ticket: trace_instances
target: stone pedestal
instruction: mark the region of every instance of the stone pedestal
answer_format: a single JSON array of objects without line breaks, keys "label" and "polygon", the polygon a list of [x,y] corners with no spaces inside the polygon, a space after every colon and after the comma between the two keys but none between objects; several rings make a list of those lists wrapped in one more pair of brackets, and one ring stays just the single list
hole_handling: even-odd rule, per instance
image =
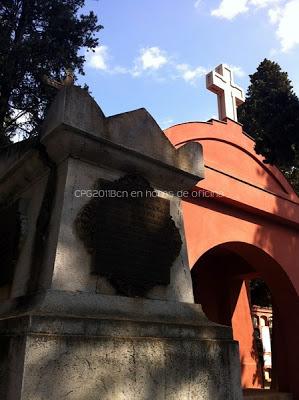
[{"label": "stone pedestal", "polygon": [[163,399],[241,399],[240,390],[238,362],[238,345],[231,340],[230,331],[226,328],[209,323],[202,314],[200,307],[192,304],[138,299],[117,298],[113,296],[51,292],[44,299],[41,308],[27,316],[2,321],[1,328],[2,341],[7,351],[2,356],[3,375],[6,388],[2,388],[2,398],[15,399],[33,400],[68,398],[75,400],[119,400],[138,399],[142,400]]},{"label": "stone pedestal", "polygon": [[[10,252],[2,253],[6,260],[0,290],[0,330],[1,350],[0,373],[0,398],[7,400],[52,400],[56,399],[89,400],[170,399],[241,400],[238,346],[232,339],[231,329],[208,321],[199,305],[194,304],[191,276],[188,264],[179,193],[189,190],[204,176],[201,146],[194,143],[175,149],[149,114],[144,109],[107,118],[89,95],[77,87],[68,87],[59,93],[46,118],[41,139],[15,145],[0,156],[1,213],[8,215],[9,209],[17,223],[14,234],[9,236],[6,247],[15,246],[15,257],[9,257]],[[99,196],[99,191],[107,187],[127,189],[132,199],[132,181],[141,189],[141,200],[110,199],[109,195]],[[143,197],[149,187],[155,198]]]}]

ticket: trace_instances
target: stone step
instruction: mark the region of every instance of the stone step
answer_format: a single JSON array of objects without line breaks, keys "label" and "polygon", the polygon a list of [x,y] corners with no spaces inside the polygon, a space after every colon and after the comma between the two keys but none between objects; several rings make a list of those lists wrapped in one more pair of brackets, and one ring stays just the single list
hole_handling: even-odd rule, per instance
[{"label": "stone step", "polygon": [[293,396],[291,394],[285,393],[274,392],[269,390],[261,390],[263,389],[252,390],[248,389],[250,390],[243,390],[244,400],[293,400]]}]

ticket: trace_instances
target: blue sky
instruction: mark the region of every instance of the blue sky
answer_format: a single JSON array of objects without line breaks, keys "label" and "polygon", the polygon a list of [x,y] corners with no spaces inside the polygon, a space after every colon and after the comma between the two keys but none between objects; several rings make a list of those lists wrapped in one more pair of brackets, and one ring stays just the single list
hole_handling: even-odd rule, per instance
[{"label": "blue sky", "polygon": [[88,83],[94,97],[107,116],[143,107],[150,112],[163,129],[179,122],[194,121],[204,121],[217,116],[217,100],[215,95],[205,89],[205,74],[222,62],[228,64],[235,69],[235,82],[247,90],[249,80],[248,75],[254,72],[259,62],[266,57],[278,62],[289,74],[298,95],[299,92],[299,0],[97,0],[87,0],[85,10],[94,10],[104,28],[99,34],[100,44],[95,53],[87,54],[87,61],[85,67],[86,75],[78,81]]}]

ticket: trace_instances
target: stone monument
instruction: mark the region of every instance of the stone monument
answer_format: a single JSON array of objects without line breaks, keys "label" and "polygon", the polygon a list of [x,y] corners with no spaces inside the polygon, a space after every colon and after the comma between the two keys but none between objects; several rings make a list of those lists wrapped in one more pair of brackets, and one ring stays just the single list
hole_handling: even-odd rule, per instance
[{"label": "stone monument", "polygon": [[0,368],[0,398],[4,400],[154,400],[164,399],[241,400],[238,346],[232,339],[231,328],[211,323],[205,316],[200,306],[194,303],[181,211],[181,193],[190,190],[204,175],[201,145],[192,142],[175,150],[147,110],[141,109],[107,118],[89,94],[76,86],[66,86],[60,89],[45,119],[41,137],[13,144],[0,152],[0,225],[1,229],[0,318],[1,357]]}]

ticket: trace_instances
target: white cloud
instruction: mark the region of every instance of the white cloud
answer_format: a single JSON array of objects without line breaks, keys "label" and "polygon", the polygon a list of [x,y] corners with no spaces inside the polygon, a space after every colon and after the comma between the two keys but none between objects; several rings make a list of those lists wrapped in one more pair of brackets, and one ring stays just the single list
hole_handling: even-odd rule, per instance
[{"label": "white cloud", "polygon": [[274,4],[274,5],[282,2],[282,0],[250,0],[250,4],[257,7],[262,8],[270,6]]},{"label": "white cloud", "polygon": [[277,5],[286,0],[221,0],[219,7],[211,11],[211,15],[214,16],[231,20],[240,14],[248,12],[250,9],[250,7],[263,8],[268,7],[273,5]]},{"label": "white cloud", "polygon": [[216,17],[223,18],[231,20],[241,13],[246,13],[249,9],[247,4],[249,0],[222,0],[218,8],[215,9],[211,11],[211,15]]},{"label": "white cloud", "polygon": [[179,72],[179,76],[188,83],[195,85],[200,77],[202,77],[208,72],[206,68],[199,66],[195,68],[190,67],[188,64],[178,64],[176,67],[177,71]]},{"label": "white cloud", "polygon": [[164,65],[168,62],[166,55],[162,50],[157,47],[149,47],[151,48],[143,49],[141,50],[141,54],[140,58],[143,70],[150,69],[158,69]]},{"label": "white cloud", "polygon": [[229,65],[229,67],[232,71],[234,75],[235,76],[241,78],[245,76],[246,74],[244,70],[239,66]]},{"label": "white cloud", "polygon": [[109,72],[112,74],[126,74],[131,73],[131,70],[125,67],[121,66],[116,66],[114,67],[109,69]]},{"label": "white cloud", "polygon": [[87,62],[87,66],[96,69],[103,71],[109,74],[127,74],[131,73],[131,70],[125,67],[121,66],[118,65],[114,66],[109,65],[109,60],[110,58],[108,46],[103,45],[103,46],[96,47],[94,52],[87,52],[86,56]]},{"label": "white cloud", "polygon": [[[208,72],[207,69],[202,66],[192,67],[185,63],[177,63],[173,61],[172,57],[167,54],[167,52],[156,46],[141,49],[138,56],[131,67],[126,67],[118,65],[113,66],[109,60],[110,58],[108,46],[101,46],[96,48],[94,53],[87,53],[87,60],[88,66],[104,72],[107,74],[126,74],[135,77],[140,77],[144,75],[149,75],[162,69],[164,73],[167,72],[167,76],[174,79],[182,79],[187,83],[195,86],[199,79],[203,77]],[[156,81],[165,81],[165,74],[161,73],[154,75]],[[237,76],[241,76],[242,72],[241,67],[233,67]],[[167,66],[167,70],[162,68]]]},{"label": "white cloud", "polygon": [[278,21],[277,34],[281,44],[281,48],[283,52],[287,52],[297,45],[299,44],[299,25],[298,21],[299,11],[299,0],[292,0],[287,3],[281,13],[277,18]]},{"label": "white cloud", "polygon": [[196,0],[194,4],[195,9],[196,8],[199,8],[200,4],[201,6],[202,0]]},{"label": "white cloud", "polygon": [[140,50],[140,55],[135,61],[135,66],[132,72],[133,76],[139,76],[143,71],[158,70],[169,62],[168,57],[166,53],[158,47],[147,47],[149,48],[144,48]]},{"label": "white cloud", "polygon": [[276,25],[276,34],[279,40],[282,52],[287,52],[299,44],[299,25],[298,21],[299,9],[299,0],[222,0],[217,8],[211,11],[211,15],[217,17],[231,20],[240,14],[245,13],[252,9],[264,8],[268,9],[268,17],[271,24]]},{"label": "white cloud", "polygon": [[278,23],[281,18],[283,13],[283,9],[280,7],[276,7],[274,8],[269,10],[268,13],[269,19],[272,24],[274,24]]},{"label": "white cloud", "polygon": [[94,68],[97,69],[105,71],[108,70],[108,63],[107,65],[108,59],[108,47],[103,45],[96,48],[95,48],[94,52],[89,52],[87,55],[87,61],[89,66]]}]

